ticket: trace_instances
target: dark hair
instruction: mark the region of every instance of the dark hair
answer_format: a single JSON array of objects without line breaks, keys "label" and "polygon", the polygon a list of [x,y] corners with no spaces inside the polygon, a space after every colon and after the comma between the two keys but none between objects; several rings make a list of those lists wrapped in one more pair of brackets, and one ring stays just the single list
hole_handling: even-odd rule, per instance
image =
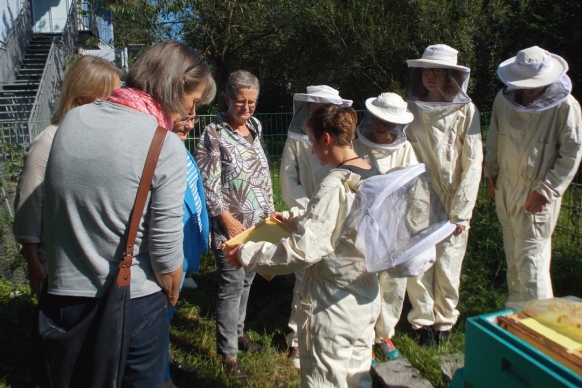
[{"label": "dark hair", "polygon": [[189,93],[203,85],[205,87],[200,104],[207,104],[213,100],[216,92],[216,85],[211,73],[210,67],[200,53],[182,43],[170,40],[160,43],[146,51],[142,57],[132,66],[127,76],[126,85],[144,92],[150,95],[166,110],[171,113],[186,114],[183,99],[184,94]]},{"label": "dark hair", "polygon": [[307,119],[304,126],[309,133],[318,141],[326,131],[334,140],[338,146],[351,146],[355,136],[357,121],[357,116],[356,112],[353,108],[329,103],[317,108]]},{"label": "dark hair", "polygon": [[[443,91],[447,97],[453,97],[459,93],[464,75],[463,72],[455,69],[445,69],[446,71],[445,76],[445,82]],[[423,99],[428,93],[428,91],[425,87],[422,80],[422,72],[423,68],[415,67],[411,69],[411,92],[413,96]]]}]

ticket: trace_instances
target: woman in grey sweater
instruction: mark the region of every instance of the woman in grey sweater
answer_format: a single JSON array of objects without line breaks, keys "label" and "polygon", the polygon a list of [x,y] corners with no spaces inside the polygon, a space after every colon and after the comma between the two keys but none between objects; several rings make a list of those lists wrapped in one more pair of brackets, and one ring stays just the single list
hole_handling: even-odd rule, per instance
[{"label": "woman in grey sweater", "polygon": [[[213,98],[214,82],[208,65],[200,54],[181,43],[168,41],[151,48],[131,68],[126,81],[127,88],[116,90],[107,101],[100,101],[72,110],[64,119],[54,140],[47,167],[45,186],[46,195],[44,221],[52,226],[46,230],[46,251],[48,275],[48,293],[41,295],[40,308],[45,309],[47,316],[57,317],[57,323],[62,327],[73,325],[83,307],[101,296],[114,276],[125,245],[125,236],[151,139],[158,126],[171,130],[173,121],[178,120],[201,104]],[[137,232],[131,269],[130,343],[123,379],[123,387],[162,387],[168,331],[167,307],[176,304],[182,274],[183,252],[183,203],[186,184],[186,163],[182,141],[174,134],[167,133],[153,178],[145,210]]]}]

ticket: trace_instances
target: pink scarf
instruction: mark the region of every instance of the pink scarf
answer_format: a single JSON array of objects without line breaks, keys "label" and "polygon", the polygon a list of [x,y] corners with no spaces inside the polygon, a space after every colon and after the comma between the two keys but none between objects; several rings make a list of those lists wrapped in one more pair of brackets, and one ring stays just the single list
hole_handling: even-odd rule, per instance
[{"label": "pink scarf", "polygon": [[160,104],[153,99],[150,95],[142,91],[128,87],[114,90],[111,95],[107,100],[111,102],[129,107],[146,114],[154,116],[160,126],[168,130],[171,130],[173,126],[172,120],[167,112],[162,108]]}]

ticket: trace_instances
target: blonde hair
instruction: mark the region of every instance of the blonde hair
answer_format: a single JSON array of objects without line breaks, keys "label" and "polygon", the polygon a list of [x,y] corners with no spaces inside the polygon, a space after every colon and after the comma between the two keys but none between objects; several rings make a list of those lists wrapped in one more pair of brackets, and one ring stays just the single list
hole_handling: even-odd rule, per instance
[{"label": "blonde hair", "polygon": [[67,70],[62,83],[59,101],[56,109],[52,117],[52,124],[57,125],[64,119],[64,117],[70,110],[83,104],[82,100],[106,99],[112,92],[117,79],[121,76],[121,71],[111,63],[104,59],[93,56],[83,56],[76,59]]}]

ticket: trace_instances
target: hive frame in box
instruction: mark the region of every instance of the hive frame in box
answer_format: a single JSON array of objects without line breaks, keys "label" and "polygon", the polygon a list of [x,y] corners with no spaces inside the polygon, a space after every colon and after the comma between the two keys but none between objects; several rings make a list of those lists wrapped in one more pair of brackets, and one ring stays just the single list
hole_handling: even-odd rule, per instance
[{"label": "hive frame in box", "polygon": [[497,321],[499,316],[513,314],[513,309],[469,318],[466,323],[465,340],[465,366],[456,372],[450,384],[451,388],[470,387],[478,388],[503,387],[526,387],[535,388],[582,387],[582,378],[569,369],[557,362],[499,326]]}]

